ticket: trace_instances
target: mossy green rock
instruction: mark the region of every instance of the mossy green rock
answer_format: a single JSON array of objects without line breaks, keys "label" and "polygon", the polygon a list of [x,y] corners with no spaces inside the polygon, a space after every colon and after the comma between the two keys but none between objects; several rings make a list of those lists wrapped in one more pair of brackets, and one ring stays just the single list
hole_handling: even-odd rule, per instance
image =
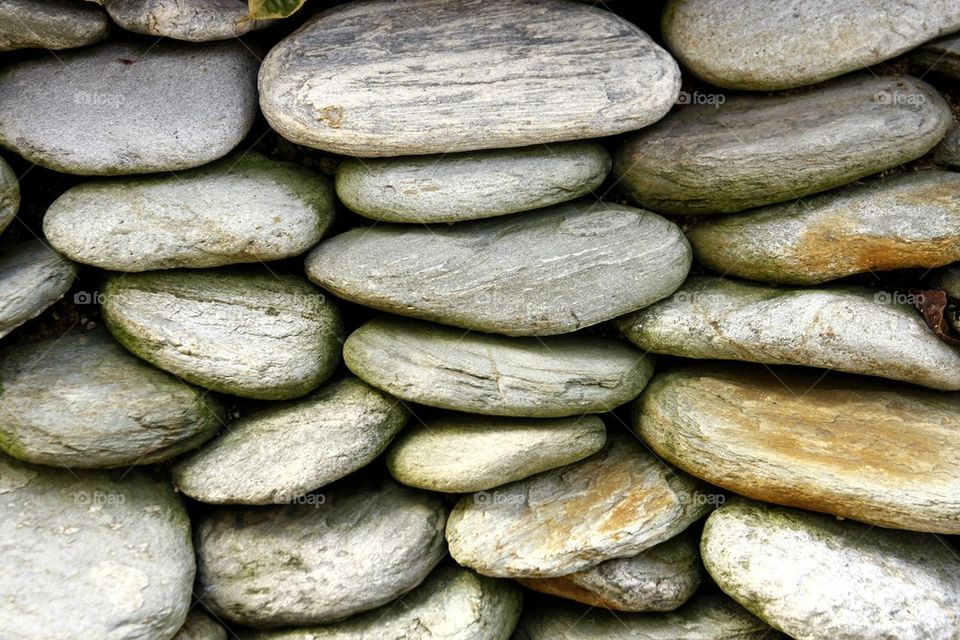
[{"label": "mossy green rock", "polygon": [[5,336],[24,323],[40,314],[60,299],[70,288],[76,276],[76,265],[52,249],[42,240],[37,239],[18,244],[0,257],[0,337]]}]

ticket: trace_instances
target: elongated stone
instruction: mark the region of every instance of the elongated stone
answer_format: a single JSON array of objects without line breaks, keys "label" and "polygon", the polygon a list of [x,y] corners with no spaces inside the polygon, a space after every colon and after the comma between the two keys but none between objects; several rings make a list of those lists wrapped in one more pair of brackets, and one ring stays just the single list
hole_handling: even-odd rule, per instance
[{"label": "elongated stone", "polygon": [[673,296],[652,306],[617,320],[617,327],[644,351],[701,359],[738,360],[770,364],[791,364],[826,368],[899,380],[943,390],[960,390],[960,351],[938,339],[911,304],[919,294],[912,296],[877,291],[860,287],[812,288],[785,289],[711,276],[697,276],[689,278]]},{"label": "elongated stone", "polygon": [[343,329],[339,314],[333,304],[302,278],[250,269],[224,269],[208,271],[168,271],[108,276],[105,284],[102,310],[109,329],[118,340],[134,354],[190,382],[223,393],[261,399],[288,399],[306,394],[329,377],[339,362]]},{"label": "elongated stone", "polygon": [[0,233],[13,221],[18,211],[20,202],[20,195],[19,182],[17,177],[10,166],[0,157]]},{"label": "elongated stone", "polygon": [[569,332],[602,322],[665,297],[680,285],[691,265],[690,249],[681,231],[672,223],[651,212],[615,204],[578,201],[524,214],[484,221],[462,223],[439,229],[385,224],[351,230],[321,243],[307,258],[306,269],[311,280],[343,298],[386,311],[475,330],[512,335],[549,335]]},{"label": "elongated stone", "polygon": [[960,533],[960,445],[956,439],[960,401],[958,394],[947,394],[865,378],[823,373],[813,370],[779,368],[775,371],[756,366],[709,364],[682,368],[656,376],[635,407],[635,429],[658,455],[680,468],[715,485],[758,500],[824,512],[880,526],[950,534]]},{"label": "elongated stone", "polygon": [[956,602],[960,599],[960,560],[946,542],[929,535],[884,529],[800,511],[737,499],[726,504],[707,519],[701,546],[706,569],[721,588],[748,609],[793,638],[832,640],[843,638],[956,638],[960,623]]},{"label": "elongated stone", "polygon": [[109,20],[103,10],[89,2],[77,2],[73,0],[5,0],[0,6],[0,52],[26,48],[38,48],[50,50],[57,50],[90,45],[108,36]]},{"label": "elongated stone", "polygon": [[412,0],[401,11],[387,0],[345,5],[321,13],[271,50],[260,72],[260,105],[272,128],[296,143],[353,156],[400,156],[522,146],[605,136],[640,128],[658,120],[672,107],[680,86],[679,70],[671,57],[635,26],[603,9],[553,0],[519,4],[510,0],[473,0],[467,5],[440,0]]},{"label": "elongated stone", "polygon": [[625,343],[585,335],[511,338],[461,330],[415,320],[381,317],[368,321],[348,337],[343,350],[344,359],[350,370],[371,384],[405,400],[431,406],[479,414],[525,417],[558,417],[606,412],[637,397],[653,373],[653,360]]},{"label": "elongated stone", "polygon": [[941,140],[953,121],[948,105],[931,86],[915,78],[856,75],[804,93],[790,95],[729,97],[720,104],[694,104],[674,113],[660,123],[629,138],[616,155],[614,170],[622,188],[633,200],[654,211],[685,215],[733,212],[801,197],[834,188],[914,159],[926,153]]},{"label": "elongated stone", "polygon": [[40,314],[59,299],[68,291],[76,276],[76,268],[73,263],[51,249],[41,240],[31,240],[18,245],[0,257],[0,337],[5,336],[22,324]]},{"label": "elongated stone", "polygon": [[102,3],[116,24],[129,31],[154,36],[162,36],[196,42],[219,40],[238,37],[256,29],[268,26],[271,21],[247,19],[249,13],[248,4],[243,0],[102,0]]},{"label": "elongated stone", "polygon": [[[934,71],[944,75],[955,80],[960,79],[960,34],[955,34],[928,43],[913,52],[910,56],[911,60],[920,67],[924,74]],[[957,26],[960,27],[960,19]]]}]

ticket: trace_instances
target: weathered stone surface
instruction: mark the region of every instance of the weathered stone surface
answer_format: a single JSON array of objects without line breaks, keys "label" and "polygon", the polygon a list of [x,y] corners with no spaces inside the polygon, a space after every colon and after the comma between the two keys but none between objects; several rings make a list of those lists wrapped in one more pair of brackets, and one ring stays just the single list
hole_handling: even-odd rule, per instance
[{"label": "weathered stone surface", "polygon": [[859,75],[839,80],[824,87],[795,95],[729,97],[721,104],[694,104],[670,115],[654,127],[630,137],[615,156],[614,170],[624,191],[637,202],[651,210],[677,214],[706,214],[732,212],[796,198],[834,188],[914,159],[926,153],[941,140],[952,123],[950,108],[934,89],[922,81],[907,76],[896,78]]},{"label": "weathered stone surface", "polygon": [[108,276],[105,284],[102,311],[110,331],[126,347],[136,355],[195,384],[223,393],[261,399],[288,399],[306,394],[329,377],[339,362],[344,330],[336,307],[301,277],[275,274],[259,270],[234,268],[205,271],[181,270]]},{"label": "weathered stone surface", "polygon": [[391,481],[359,485],[345,481],[340,485],[291,505],[251,508],[232,508],[215,511],[200,522],[197,540],[198,576],[202,600],[223,618],[252,627],[292,626],[332,622],[387,603],[417,586],[445,554],[443,535],[445,514],[439,497],[410,489]]},{"label": "weathered stone surface", "polygon": [[937,338],[911,304],[913,297],[860,287],[811,288],[786,289],[710,276],[693,276],[669,299],[617,320],[617,327],[643,350],[690,358],[734,360],[772,364],[805,365],[900,380],[943,390],[960,390],[960,351]]},{"label": "weathered stone surface", "polygon": [[222,425],[223,409],[200,389],[190,386],[132,356],[103,329],[87,332],[74,328],[65,335],[30,344],[19,344],[6,351],[0,366],[0,445],[7,453],[31,463],[70,468],[102,468],[154,463],[194,448],[212,436]]},{"label": "weathered stone surface", "polygon": [[928,268],[941,266],[960,259],[960,174],[942,169],[890,176],[796,201],[767,206],[739,214],[706,219],[690,228],[689,237],[699,262],[721,273],[762,281],[790,284],[816,284],[858,273],[906,268]]},{"label": "weathered stone surface", "polygon": [[227,631],[216,621],[212,617],[201,611],[201,606],[195,605],[187,615],[186,621],[178,633],[174,636],[173,640],[228,640]]},{"label": "weathered stone surface", "polygon": [[597,608],[586,609],[559,602],[525,607],[515,636],[516,640],[636,640],[775,640],[784,637],[728,598],[717,593],[697,597],[679,610],[667,613],[643,614],[616,614]]},{"label": "weathered stone surface", "polygon": [[370,320],[350,335],[344,345],[343,355],[348,368],[367,382],[405,400],[431,406],[479,414],[525,417],[557,417],[605,412],[636,398],[653,373],[653,360],[626,343],[585,335],[511,338],[462,330],[409,319],[383,317]]},{"label": "weathered stone surface", "polygon": [[956,301],[960,301],[960,262],[947,266],[936,271],[931,275],[930,284],[935,287],[942,288],[950,300]]},{"label": "weathered stone surface", "polygon": [[199,166],[224,156],[244,138],[256,117],[256,57],[240,42],[199,45],[142,42],[136,43],[111,43],[87,49],[13,63],[0,70],[0,143],[32,162],[60,172],[85,175],[110,175],[169,171]]},{"label": "weathered stone surface", "polygon": [[960,597],[960,561],[946,543],[931,535],[883,529],[821,515],[737,499],[724,505],[707,520],[701,546],[706,569],[721,588],[748,609],[792,637],[813,640],[829,640],[863,638],[957,638],[960,627],[960,612],[955,605]]},{"label": "weathered stone surface", "polygon": [[257,632],[249,640],[428,640],[509,640],[520,614],[522,597],[519,589],[508,581],[496,580],[475,574],[452,563],[440,566],[418,587],[398,601],[337,624],[299,629]]},{"label": "weathered stone surface", "polygon": [[72,0],[5,0],[0,6],[0,52],[24,48],[38,48],[56,50],[90,45],[106,37],[109,31],[109,21],[104,11],[92,3]]},{"label": "weathered stone surface", "polygon": [[349,157],[338,166],[336,177],[337,194],[348,207],[366,217],[391,222],[427,223],[452,222],[490,217],[541,208],[584,196],[600,186],[610,171],[612,162],[605,148],[597,142],[587,141],[534,146],[516,149],[482,151],[470,153],[362,160]]},{"label": "weathered stone surface", "polygon": [[9,165],[0,157],[0,233],[13,221],[18,211],[20,202],[20,191],[18,178]]},{"label": "weathered stone surface", "polygon": [[700,483],[660,462],[630,435],[614,432],[608,435],[608,443],[602,451],[584,460],[503,486],[490,493],[479,493],[462,497],[449,517],[447,536],[451,554],[457,562],[483,574],[498,577],[554,577],[569,574],[614,558],[633,556],[678,534],[711,509],[707,501],[697,500]]},{"label": "weathered stone surface", "polygon": [[656,376],[635,406],[634,428],[659,455],[680,468],[711,483],[755,499],[838,515],[880,526],[943,533],[960,533],[960,445],[956,439],[960,396],[938,393],[911,386],[813,370],[780,368],[774,371],[762,367],[714,363],[678,369]]},{"label": "weathered stone surface", "polygon": [[606,441],[606,430],[603,422],[597,415],[555,419],[495,418],[462,414],[449,414],[420,425],[413,425],[402,433],[388,453],[386,462],[393,476],[404,484],[434,491],[450,493],[467,493],[489,489],[578,461],[600,450]]},{"label": "weathered stone surface", "polygon": [[515,216],[434,228],[384,224],[351,230],[323,242],[307,257],[306,270],[312,281],[346,299],[400,315],[412,316],[469,329],[509,335],[552,335],[587,327],[650,304],[668,295],[679,286],[689,270],[692,255],[684,235],[674,224],[653,213],[621,205],[581,200]]},{"label": "weathered stone surface", "polygon": [[104,5],[111,18],[121,27],[132,32],[196,42],[227,39],[243,35],[255,29],[268,26],[271,21],[246,19],[248,15],[248,6],[246,0],[103,0]]},{"label": "weathered stone surface", "polygon": [[554,578],[534,579],[521,578],[517,581],[527,588],[597,607],[627,612],[670,611],[678,608],[690,598],[699,586],[703,575],[698,549],[699,537],[696,532],[688,530],[681,534],[633,557],[613,559],[575,573]]},{"label": "weathered stone surface", "polygon": [[739,89],[771,91],[812,84],[890,59],[942,34],[960,29],[960,6],[953,0],[931,0],[922,4],[904,0],[836,0],[826,3],[815,0],[798,0],[788,4],[772,3],[765,0],[742,0],[733,8],[722,0],[669,0],[662,18],[663,35],[670,51],[697,76],[717,86]]},{"label": "weathered stone surface", "polygon": [[680,76],[675,61],[636,26],[602,9],[553,0],[522,4],[508,0],[471,0],[467,5],[441,0],[412,0],[400,11],[387,0],[337,6],[318,15],[270,51],[260,73],[260,105],[272,128],[296,143],[353,156],[399,156],[521,146],[604,136],[641,128],[661,118],[672,106],[679,92]]},{"label": "weathered stone surface", "polygon": [[19,244],[0,257],[0,337],[5,336],[25,322],[37,316],[63,296],[69,289],[76,275],[76,268],[74,264],[48,247],[42,240],[33,240]]},{"label": "weathered stone surface", "polygon": [[177,464],[173,470],[174,482],[182,492],[201,502],[253,504],[288,503],[307,493],[345,476],[369,463],[383,451],[407,420],[407,411],[401,403],[354,378],[347,378],[329,383],[303,399],[253,412],[237,420],[219,437]]},{"label": "weathered stone surface", "polygon": [[74,640],[81,637],[109,640],[134,640],[172,637],[182,625],[189,606],[195,567],[188,516],[168,482],[138,470],[108,473],[61,470],[29,465],[0,454],[0,500],[3,506],[0,528],[0,616],[3,637],[21,640]]},{"label": "weathered stone surface", "polygon": [[[928,43],[911,54],[910,59],[920,67],[924,74],[934,71],[945,75],[955,80],[960,79],[960,34],[955,34]],[[960,27],[960,19],[958,19],[958,27]]]},{"label": "weathered stone surface", "polygon": [[211,267],[240,263],[263,262],[295,256],[315,246],[332,222],[336,202],[330,180],[301,166],[290,163],[272,161],[254,152],[230,155],[216,163],[178,174],[101,180],[82,184],[68,190],[50,206],[43,221],[44,235],[57,250],[78,262],[117,271],[141,271],[187,267]]},{"label": "weathered stone surface", "polygon": [[954,169],[960,169],[960,125],[954,125],[947,134],[934,151],[934,159],[939,164]]}]

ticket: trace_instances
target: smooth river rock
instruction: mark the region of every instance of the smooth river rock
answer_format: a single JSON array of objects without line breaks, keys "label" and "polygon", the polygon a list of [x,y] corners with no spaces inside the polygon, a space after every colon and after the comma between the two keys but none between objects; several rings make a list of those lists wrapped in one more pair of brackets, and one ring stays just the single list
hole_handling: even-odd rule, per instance
[{"label": "smooth river rock", "polygon": [[31,463],[70,468],[104,468],[155,463],[194,448],[214,435],[223,423],[223,410],[216,401],[200,389],[191,386],[131,355],[102,328],[87,332],[75,327],[63,335],[28,344],[19,344],[7,350],[0,365],[0,446],[9,454]]},{"label": "smooth river rock", "polygon": [[328,179],[297,164],[272,161],[254,152],[230,155],[215,163],[179,174],[109,179],[85,183],[69,189],[49,207],[43,221],[44,235],[57,250],[74,260],[108,270],[133,272],[177,268],[212,267],[240,263],[265,262],[296,256],[317,244],[332,222],[335,206],[334,190]]},{"label": "smooth river rock", "polygon": [[14,220],[18,211],[20,202],[20,191],[18,178],[6,161],[0,158],[0,233]]},{"label": "smooth river rock", "polygon": [[447,538],[451,554],[458,563],[494,577],[555,577],[572,573],[614,558],[633,556],[678,534],[710,510],[711,506],[706,500],[697,500],[702,484],[653,457],[633,436],[619,432],[610,432],[604,450],[584,460],[500,487],[493,491],[473,494],[462,497],[451,513],[447,527]]},{"label": "smooth river rock", "polygon": [[415,155],[522,146],[611,135],[644,127],[661,118],[672,106],[679,92],[680,72],[670,55],[633,24],[604,9],[555,0],[519,3],[512,0],[469,0],[465,3],[442,0],[411,0],[400,10],[388,0],[341,5],[320,13],[272,49],[265,59],[259,77],[261,109],[272,127],[292,142],[347,155],[365,157]]},{"label": "smooth river rock", "polygon": [[934,158],[937,163],[955,170],[960,169],[960,125],[954,125],[947,134],[934,151]]},{"label": "smooth river rock", "polygon": [[256,29],[268,26],[271,21],[246,19],[249,14],[248,3],[244,0],[101,0],[113,21],[128,31],[154,36],[161,36],[195,42],[220,40],[238,37]]},{"label": "smooth river rock", "polygon": [[0,51],[28,48],[55,50],[87,46],[108,36],[110,22],[103,10],[91,2],[79,2],[75,0],[4,0],[0,5]]},{"label": "smooth river rock", "polygon": [[259,628],[332,622],[387,603],[416,587],[446,553],[443,536],[445,513],[439,497],[410,489],[391,481],[360,485],[346,481],[322,494],[311,494],[295,504],[267,507],[225,508],[212,512],[198,524],[197,546],[199,595],[216,614],[236,623]]},{"label": "smooth river rock", "polygon": [[949,300],[954,301],[960,301],[960,263],[956,263],[934,271],[931,275],[930,284],[933,286],[944,290]]},{"label": "smooth river rock", "polygon": [[940,35],[960,29],[960,7],[955,0],[930,0],[920,3],[904,0],[798,0],[788,3],[778,3],[765,0],[740,0],[735,7],[722,0],[670,0],[664,10],[662,21],[663,35],[669,50],[698,77],[714,85],[735,89],[769,91],[809,85],[890,59]]},{"label": "smooth river rock", "polygon": [[57,301],[69,290],[76,276],[76,265],[48,247],[44,241],[37,239],[18,244],[0,257],[0,337],[5,336],[27,321],[37,316]]},{"label": "smooth river rock", "polygon": [[188,614],[184,624],[172,640],[228,640],[227,630],[209,615],[203,612],[202,608],[199,604],[195,604]]},{"label": "smooth river rock", "polygon": [[256,632],[248,640],[509,640],[520,614],[522,601],[520,590],[508,581],[486,578],[450,562],[437,567],[423,583],[398,601],[356,616],[337,624],[297,629]]},{"label": "smooth river rock", "polygon": [[81,637],[109,640],[142,640],[148,638],[171,638],[183,623],[189,607],[195,570],[189,520],[182,504],[166,480],[135,469],[119,473],[72,471],[29,465],[0,454],[0,502],[4,511],[0,523],[0,616],[4,637],[19,640],[74,640]]},{"label": "smooth river rock", "polygon": [[479,414],[524,417],[558,417],[606,412],[635,398],[646,384],[653,372],[653,359],[623,342],[586,335],[513,338],[474,332],[408,319],[381,317],[367,322],[349,336],[344,344],[343,357],[350,370],[369,383],[403,399],[425,405]]},{"label": "smooth river rock", "polygon": [[729,97],[720,104],[693,104],[668,116],[662,122],[629,138],[615,156],[614,172],[623,190],[635,201],[652,210],[671,214],[696,215],[733,212],[825,191],[915,159],[933,148],[943,137],[954,120],[947,104],[933,88],[916,78],[855,75],[813,90],[791,95]]},{"label": "smooth river rock", "polygon": [[569,332],[599,323],[650,304],[670,294],[681,284],[691,266],[691,251],[679,227],[654,213],[621,205],[582,200],[528,213],[484,221],[466,222],[440,228],[382,224],[350,230],[321,243],[307,258],[306,270],[311,280],[342,298],[385,311],[474,330],[511,335],[549,335]]},{"label": "smooth river rock", "polygon": [[944,390],[960,390],[960,350],[941,341],[930,329],[911,303],[913,297],[860,287],[812,288],[781,288],[711,276],[693,276],[672,297],[615,321],[619,329],[644,351],[698,359],[739,360],[758,363],[803,365],[889,378]]},{"label": "smooth river rock", "polygon": [[354,211],[368,218],[393,222],[420,223],[452,222],[490,217],[541,208],[584,196],[601,186],[611,169],[612,161],[605,148],[596,141],[535,145],[524,148],[429,156],[375,159],[346,158],[337,168],[336,189],[340,200]]},{"label": "smooth river rock", "polygon": [[526,588],[601,608],[627,612],[672,611],[685,603],[697,589],[704,574],[699,555],[699,537],[695,531],[688,530],[633,557],[610,560],[575,573],[554,578],[534,579],[521,578],[517,581]]},{"label": "smooth river rock", "polygon": [[382,452],[407,421],[407,411],[401,403],[354,378],[348,378],[328,383],[304,398],[252,412],[238,419],[219,437],[177,464],[173,469],[173,479],[180,491],[200,502],[254,504],[289,503],[368,464]]},{"label": "smooth river rock", "polygon": [[389,450],[386,460],[389,470],[396,479],[407,485],[444,493],[468,493],[489,489],[578,461],[599,451],[607,440],[604,422],[598,416],[582,416],[554,419],[507,418],[477,416],[465,414],[448,414],[406,429]]},{"label": "smooth river rock", "polygon": [[956,437],[960,420],[960,396],[866,378],[810,370],[710,363],[676,369],[656,376],[635,406],[634,425],[641,438],[662,458],[697,477],[750,498],[837,515],[880,526],[960,535],[960,443]]},{"label": "smooth river rock", "polygon": [[960,79],[960,34],[955,34],[928,43],[915,51],[910,56],[910,61],[920,67],[918,71],[925,74],[932,71],[954,80]]},{"label": "smooth river rock", "polygon": [[795,201],[772,205],[739,214],[706,219],[690,228],[688,236],[698,259],[703,265],[721,273],[760,281],[790,284],[816,284],[854,274],[897,269],[938,267],[960,259],[960,174],[942,169],[894,175]]},{"label": "smooth river rock", "polygon": [[339,363],[343,329],[338,310],[322,293],[300,277],[250,269],[233,268],[204,271],[177,270],[134,274],[113,274],[106,279],[102,312],[112,334],[135,355],[192,383],[227,394],[260,399],[288,399],[304,395],[327,379]]},{"label": "smooth river rock", "polygon": [[83,50],[12,63],[0,70],[0,144],[40,166],[60,172],[84,175],[112,175],[171,171],[199,166],[224,156],[246,136],[257,114],[255,78],[258,60],[241,42],[196,45],[147,42],[111,43]]},{"label": "smooth river rock", "polygon": [[960,623],[960,559],[947,543],[931,535],[878,528],[816,514],[737,499],[720,508],[707,520],[701,546],[706,569],[721,588],[748,609],[788,635],[801,640],[844,640],[884,638],[923,638],[951,640],[959,637]]}]

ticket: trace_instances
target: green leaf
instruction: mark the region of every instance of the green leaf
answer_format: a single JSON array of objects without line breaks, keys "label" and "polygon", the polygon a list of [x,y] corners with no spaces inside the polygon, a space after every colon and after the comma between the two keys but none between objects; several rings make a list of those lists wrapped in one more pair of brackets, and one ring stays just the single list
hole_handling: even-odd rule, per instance
[{"label": "green leaf", "polygon": [[248,0],[249,19],[267,19],[284,18],[290,16],[302,7],[306,0]]}]

